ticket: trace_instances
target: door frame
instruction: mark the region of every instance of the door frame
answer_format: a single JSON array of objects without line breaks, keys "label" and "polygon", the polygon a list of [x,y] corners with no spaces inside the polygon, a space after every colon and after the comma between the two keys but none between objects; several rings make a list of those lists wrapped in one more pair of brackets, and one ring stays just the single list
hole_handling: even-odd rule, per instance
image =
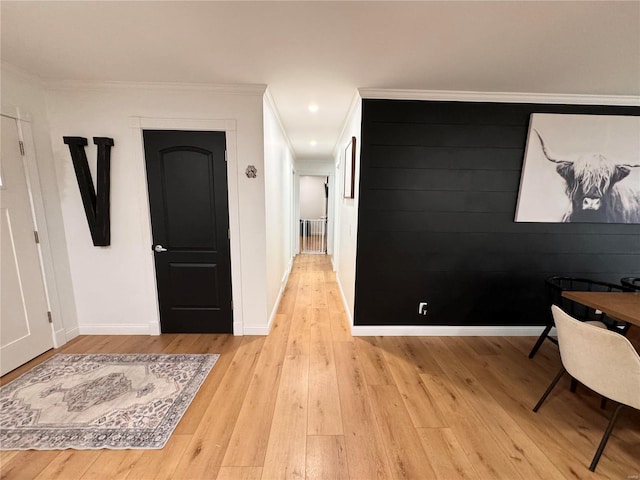
[{"label": "door frame", "polygon": [[229,216],[231,273],[233,312],[233,334],[237,336],[243,335],[243,323],[242,281],[240,255],[240,234],[238,180],[237,141],[236,121],[232,119],[203,119],[139,117],[130,117],[130,124],[135,141],[139,146],[138,150],[139,154],[138,164],[140,169],[139,177],[143,183],[144,198],[142,203],[146,206],[146,213],[147,221],[142,226],[144,242],[148,247],[146,251],[145,260],[148,264],[148,271],[152,272],[147,281],[147,288],[155,300],[155,318],[149,322],[149,333],[156,336],[161,333],[159,305],[155,264],[152,248],[153,242],[148,188],[143,135],[143,130],[219,131],[225,133],[226,140],[227,158],[228,212]]},{"label": "door frame", "polygon": [[300,176],[317,176],[328,177],[328,196],[327,200],[328,204],[327,219],[327,256],[332,257],[334,253],[334,249],[335,207],[335,172],[332,164],[328,165],[311,166],[305,165],[299,166],[294,172],[294,202],[293,207],[294,218],[292,222],[292,236],[294,240],[295,250],[295,254],[300,253],[300,241],[299,228],[300,210],[299,206],[300,200]]}]

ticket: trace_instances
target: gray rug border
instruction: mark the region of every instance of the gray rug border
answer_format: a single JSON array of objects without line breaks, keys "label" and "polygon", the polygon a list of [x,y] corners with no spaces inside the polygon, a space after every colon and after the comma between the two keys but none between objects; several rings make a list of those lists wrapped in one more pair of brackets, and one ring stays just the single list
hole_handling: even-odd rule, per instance
[{"label": "gray rug border", "polygon": [[[131,356],[131,363],[149,362],[159,358],[192,359],[201,360],[197,373],[189,381],[187,385],[173,403],[169,411],[160,424],[171,432],[164,438],[153,438],[152,433],[157,429],[130,429],[126,431],[138,436],[152,437],[139,446],[109,443],[112,435],[122,431],[118,429],[105,429],[100,432],[100,436],[108,434],[106,439],[92,447],[81,447],[71,443],[67,446],[61,447],[41,446],[19,447],[7,447],[4,441],[12,436],[43,430],[39,428],[15,430],[0,428],[0,451],[59,451],[71,449],[80,450],[152,450],[161,449],[165,446],[179,422],[183,417],[191,403],[195,398],[205,380],[219,359],[220,354],[179,354],[145,353],[141,354],[129,353],[70,354],[59,353],[54,355],[16,378],[7,384],[0,387],[0,393],[11,392],[20,386],[19,380],[35,371],[44,369],[47,364],[66,359],[73,359],[106,360],[118,357],[125,360]],[[78,438],[91,433],[88,428],[64,429],[65,433],[57,432],[69,438],[68,442],[78,441]]]}]

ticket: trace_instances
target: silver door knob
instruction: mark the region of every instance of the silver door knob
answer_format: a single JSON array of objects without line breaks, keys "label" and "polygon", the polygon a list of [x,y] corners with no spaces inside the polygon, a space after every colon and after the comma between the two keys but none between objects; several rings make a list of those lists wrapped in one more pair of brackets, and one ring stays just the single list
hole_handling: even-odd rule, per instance
[{"label": "silver door knob", "polygon": [[168,251],[167,250],[167,249],[163,247],[164,246],[157,244],[159,245],[155,245],[154,250],[159,253]]}]

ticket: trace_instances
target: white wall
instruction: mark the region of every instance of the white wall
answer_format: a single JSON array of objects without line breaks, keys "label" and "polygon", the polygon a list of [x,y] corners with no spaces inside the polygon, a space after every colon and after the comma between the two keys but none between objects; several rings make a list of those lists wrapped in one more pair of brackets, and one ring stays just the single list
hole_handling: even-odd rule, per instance
[{"label": "white wall", "polygon": [[[337,181],[336,195],[335,242],[333,261],[337,279],[347,305],[347,313],[353,326],[353,321],[355,290],[355,277],[358,215],[360,151],[362,107],[362,98],[358,95],[353,102],[340,139],[337,145],[335,155],[335,162],[338,166],[335,177]],[[354,135],[356,139],[356,169],[354,173],[355,181],[355,199],[344,199],[344,150]]]},{"label": "white wall", "polygon": [[326,215],[326,206],[325,187],[326,177],[312,176],[300,176],[300,218],[305,219],[320,219]]},{"label": "white wall", "polygon": [[29,121],[34,150],[34,167],[38,170],[31,177],[32,182],[37,180],[39,185],[34,185],[34,196],[36,216],[40,236],[45,275],[53,321],[54,337],[54,346],[60,346],[78,334],[78,326],[72,281],[67,252],[67,239],[65,234],[49,132],[44,88],[38,79],[3,62],[1,90],[2,113],[22,117]]},{"label": "white wall", "polygon": [[292,241],[293,197],[293,157],[292,150],[279,120],[278,115],[268,91],[264,99],[264,170],[265,192],[266,222],[267,229],[266,240],[266,256],[267,302],[270,315],[270,324],[277,310],[280,297],[285,288],[293,257]]},{"label": "white wall", "polygon": [[[230,87],[144,84],[118,84],[106,83],[84,84],[64,83],[48,83],[47,92],[52,148],[56,169],[76,302],[80,333],[133,334],[158,333],[158,312],[147,189],[141,127],[158,124],[165,128],[206,130],[212,124],[228,126],[227,142],[230,160],[228,165],[234,310],[234,333],[266,328],[268,320],[266,277],[265,226],[265,196],[264,175],[251,180],[243,174],[248,164],[255,165],[259,173],[264,172],[263,109],[264,86]],[[87,156],[91,166],[96,162],[96,148],[91,139],[95,136],[113,137],[115,143],[111,153],[111,246],[93,247],[68,148],[62,141],[62,136],[80,136],[88,138]],[[236,324],[240,318],[244,320],[243,327]]]}]

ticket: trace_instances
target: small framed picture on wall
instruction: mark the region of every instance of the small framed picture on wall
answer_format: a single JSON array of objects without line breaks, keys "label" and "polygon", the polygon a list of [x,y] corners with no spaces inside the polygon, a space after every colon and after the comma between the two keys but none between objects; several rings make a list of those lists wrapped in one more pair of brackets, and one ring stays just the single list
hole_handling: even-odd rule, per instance
[{"label": "small framed picture on wall", "polygon": [[355,191],[355,181],[356,151],[356,137],[352,137],[345,149],[344,154],[344,198],[354,199]]}]

